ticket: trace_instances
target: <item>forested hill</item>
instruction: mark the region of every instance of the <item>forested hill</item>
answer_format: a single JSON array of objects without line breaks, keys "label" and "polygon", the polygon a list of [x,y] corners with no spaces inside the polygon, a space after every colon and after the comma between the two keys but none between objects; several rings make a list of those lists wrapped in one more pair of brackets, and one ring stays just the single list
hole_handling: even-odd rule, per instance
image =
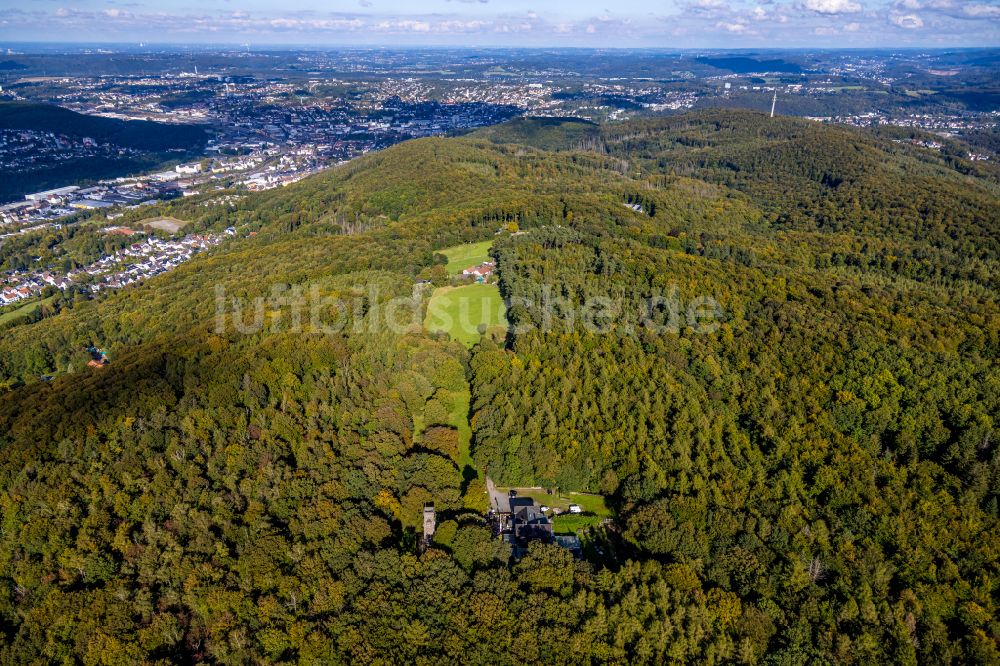
[{"label": "forested hill", "polygon": [[[211,132],[206,127],[195,125],[176,125],[143,120],[130,121],[82,114],[54,105],[23,102],[0,101],[0,130],[28,131],[36,135],[34,147],[39,156],[28,165],[0,172],[0,202],[47,188],[77,183],[92,183],[101,179],[133,174],[155,168],[167,162],[201,155]],[[70,148],[55,146],[52,141],[38,138],[43,133],[51,133],[77,145],[88,139],[97,144],[82,148],[78,145]]]},{"label": "forested hill", "polygon": [[[64,307],[58,314],[4,331],[0,344],[0,652],[3,662],[640,663],[997,663],[1000,460],[1000,308],[998,302],[1000,203],[995,179],[954,155],[932,154],[888,137],[749,113],[715,111],[602,127],[524,120],[477,136],[410,141],[285,188],[216,205],[201,199],[170,202],[155,212],[191,221],[193,230],[236,226],[240,236],[147,283]],[[583,560],[556,546],[535,546],[517,563],[483,524],[485,474],[502,484],[602,493],[615,513],[612,525],[589,532]],[[471,349],[420,327],[429,292],[415,283],[448,281],[440,248],[491,239],[511,329],[505,339],[486,338]],[[342,327],[322,330],[293,310],[300,296],[350,301]],[[417,555],[415,532],[428,501],[436,504],[440,527],[431,548]],[[411,326],[385,327],[383,305],[391,298],[416,312]],[[90,369],[88,347],[106,351],[111,365]],[[462,427],[472,428],[471,462],[457,446]],[[719,304],[712,326],[693,315],[711,301]],[[243,299],[242,327],[233,322],[233,297]],[[263,326],[246,328],[259,297]],[[533,133],[550,151],[529,145]],[[218,303],[230,314],[220,327]]]},{"label": "forested hill", "polygon": [[82,114],[54,105],[24,102],[2,101],[0,105],[0,129],[25,130],[56,133],[74,137],[88,137],[101,142],[107,141],[122,147],[148,151],[161,151],[177,148],[190,149],[203,147],[208,137],[205,127],[193,125],[173,125],[144,120],[131,121]]},{"label": "forested hill", "polygon": [[576,118],[550,117],[526,117],[512,120],[502,124],[478,129],[472,132],[473,136],[486,138],[498,144],[507,143],[521,144],[545,150],[580,150],[585,145],[594,145],[594,139],[601,136],[601,126],[593,122]]}]

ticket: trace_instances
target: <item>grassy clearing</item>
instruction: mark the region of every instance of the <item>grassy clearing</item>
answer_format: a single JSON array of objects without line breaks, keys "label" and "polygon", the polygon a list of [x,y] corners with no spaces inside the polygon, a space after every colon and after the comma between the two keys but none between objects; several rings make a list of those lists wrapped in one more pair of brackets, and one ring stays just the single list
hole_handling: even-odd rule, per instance
[{"label": "grassy clearing", "polygon": [[450,392],[452,400],[450,416],[452,424],[457,427],[459,434],[459,468],[464,470],[466,466],[475,469],[471,453],[471,428],[468,417],[471,398],[471,392],[467,389],[460,392]]},{"label": "grassy clearing", "polygon": [[30,302],[16,309],[0,315],[0,325],[3,325],[19,317],[32,314],[40,308],[43,304],[50,305],[56,297],[52,296],[46,299]]},{"label": "grassy clearing", "polygon": [[[607,505],[603,496],[594,494],[570,492],[553,495],[548,494],[545,490],[536,488],[514,488],[519,496],[532,498],[538,505],[560,510],[560,514],[551,516],[554,532],[561,535],[576,534],[586,528],[597,526],[606,518],[612,517],[612,511]],[[584,512],[579,514],[568,513],[570,504],[578,504]],[[498,488],[498,490],[506,494],[511,488]]]},{"label": "grassy clearing", "polygon": [[562,514],[552,517],[552,521],[554,534],[562,535],[567,534],[575,534],[584,529],[599,525],[604,518],[601,516],[590,514]]},{"label": "grassy clearing", "polygon": [[469,243],[444,249],[439,251],[448,258],[447,268],[449,275],[457,275],[467,268],[478,265],[490,259],[489,253],[493,240],[476,243]]},{"label": "grassy clearing", "polygon": [[479,325],[485,325],[487,330],[495,329],[506,330],[507,324],[505,305],[496,286],[479,283],[455,287],[442,287],[435,290],[428,305],[424,326],[430,332],[445,331],[454,339],[470,347],[480,340]]},{"label": "grassy clearing", "polygon": [[581,506],[582,510],[587,513],[592,513],[602,517],[611,517],[611,511],[607,506],[604,496],[593,494],[572,492],[567,495],[570,502]]},{"label": "grassy clearing", "polygon": [[[474,468],[471,452],[471,428],[468,418],[471,396],[470,390],[467,388],[461,391],[453,391],[441,390],[443,400],[448,407],[449,413],[448,424],[456,428],[459,435],[458,462],[459,467],[463,469],[467,466]],[[422,414],[418,414],[413,417],[414,425],[414,441],[419,442],[427,425]]]},{"label": "grassy clearing", "polygon": [[[514,488],[519,496],[530,497],[538,504],[562,511],[567,512],[571,504],[576,504],[580,506],[584,514],[592,514],[592,518],[597,517],[597,522],[606,517],[611,517],[612,511],[607,507],[604,496],[595,494],[571,492],[550,495],[544,489],[530,488]],[[508,492],[511,488],[497,488],[504,493]],[[568,514],[577,517],[587,517],[580,514]]]}]

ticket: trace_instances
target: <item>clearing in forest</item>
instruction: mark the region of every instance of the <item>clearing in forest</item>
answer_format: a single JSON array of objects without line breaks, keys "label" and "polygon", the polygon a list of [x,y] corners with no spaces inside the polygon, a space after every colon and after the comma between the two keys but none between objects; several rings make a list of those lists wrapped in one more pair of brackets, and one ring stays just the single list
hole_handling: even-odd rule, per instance
[{"label": "clearing in forest", "polygon": [[447,268],[449,275],[459,275],[466,269],[490,260],[489,251],[493,243],[492,239],[476,243],[469,243],[439,250],[439,252],[448,258]]},{"label": "clearing in forest", "polygon": [[[549,494],[544,488],[513,488],[517,492],[518,496],[532,498],[537,505],[558,511],[550,513],[555,534],[574,534],[585,528],[599,525],[604,519],[613,517],[613,512],[607,505],[604,497],[598,494],[562,491],[555,494]],[[578,505],[582,513],[570,513],[570,505]],[[512,489],[508,487],[498,487],[497,491],[505,495]]]},{"label": "clearing in forest", "polygon": [[429,302],[424,322],[425,329],[432,333],[442,331],[469,347],[478,342],[481,336],[480,330],[491,331],[506,331],[508,325],[506,317],[506,308],[498,289],[495,285],[477,283],[460,286],[449,286],[435,289]]},{"label": "clearing in forest", "polygon": [[172,234],[177,232],[190,222],[171,217],[159,217],[142,220],[139,224],[143,226],[148,226]]}]

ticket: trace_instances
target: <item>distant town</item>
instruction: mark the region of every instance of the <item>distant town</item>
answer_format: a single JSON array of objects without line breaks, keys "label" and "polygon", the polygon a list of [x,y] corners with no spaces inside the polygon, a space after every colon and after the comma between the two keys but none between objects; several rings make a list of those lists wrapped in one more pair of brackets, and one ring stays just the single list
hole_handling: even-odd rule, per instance
[{"label": "distant town", "polygon": [[230,226],[223,234],[192,234],[170,239],[162,239],[128,227],[109,227],[104,233],[130,237],[134,242],[85,266],[61,272],[56,269],[8,270],[0,278],[0,307],[42,296],[48,286],[64,291],[74,286],[92,295],[108,289],[119,289],[171,270],[200,252],[217,245],[227,237],[236,235],[236,230]]},{"label": "distant town", "polygon": [[[132,235],[131,241],[82,266],[8,266],[0,276],[0,307],[37,299],[48,288],[96,293],[133,284],[163,272],[240,232],[186,234],[181,224],[114,226],[126,213],[159,203],[202,195],[205,206],[235,201],[249,193],[285,186],[324,169],[408,139],[465,132],[520,116],[572,117],[601,122],[676,113],[709,106],[749,107],[841,125],[894,127],[931,133],[893,140],[940,152],[952,137],[970,142],[961,157],[973,162],[996,163],[998,147],[987,139],[1000,123],[995,99],[969,96],[958,83],[991,76],[971,55],[943,53],[789,52],[768,60],[697,53],[635,52],[627,57],[606,52],[458,51],[361,50],[253,53],[228,50],[173,53],[163,50],[137,53],[86,49],[77,54],[7,53],[10,65],[0,73],[0,106],[6,102],[42,104],[94,118],[160,123],[152,127],[196,128],[205,138],[183,148],[139,149],[137,143],[50,126],[26,127],[24,121],[0,120],[0,173],[12,175],[48,174],[53,186],[0,199],[0,243],[55,232],[82,219],[100,222],[102,235]],[[95,177],[89,165],[113,168],[118,163],[127,171],[116,177]],[[490,266],[471,268],[483,280]],[[155,168],[128,170],[129,164],[149,164]]]}]

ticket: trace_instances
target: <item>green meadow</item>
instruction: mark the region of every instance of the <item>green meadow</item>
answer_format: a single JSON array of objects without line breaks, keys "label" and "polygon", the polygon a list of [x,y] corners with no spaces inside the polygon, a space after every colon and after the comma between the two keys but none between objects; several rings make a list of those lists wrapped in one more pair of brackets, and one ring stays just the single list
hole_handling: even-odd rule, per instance
[{"label": "green meadow", "polygon": [[430,299],[424,323],[425,329],[431,332],[445,331],[453,338],[470,347],[480,340],[479,327],[484,324],[487,330],[494,329],[507,330],[506,308],[498,289],[495,285],[476,283],[471,285],[442,287],[435,290]]},{"label": "green meadow", "polygon": [[[471,398],[470,392],[467,387],[460,391],[452,391],[441,388],[436,395],[443,401],[448,410],[448,424],[454,426],[458,432],[459,439],[458,450],[458,463],[461,469],[468,467],[474,469],[474,464],[471,454],[471,428],[468,417]],[[414,441],[419,442],[427,425],[422,414],[413,416],[414,424]]]},{"label": "green meadow", "polygon": [[448,258],[447,268],[449,275],[457,275],[467,268],[478,265],[490,259],[489,253],[493,240],[464,244],[438,251]]},{"label": "green meadow", "polygon": [[24,315],[30,315],[37,311],[43,305],[49,305],[56,300],[54,296],[42,300],[38,300],[30,302],[16,309],[0,314],[0,325],[4,325],[8,322]]}]

